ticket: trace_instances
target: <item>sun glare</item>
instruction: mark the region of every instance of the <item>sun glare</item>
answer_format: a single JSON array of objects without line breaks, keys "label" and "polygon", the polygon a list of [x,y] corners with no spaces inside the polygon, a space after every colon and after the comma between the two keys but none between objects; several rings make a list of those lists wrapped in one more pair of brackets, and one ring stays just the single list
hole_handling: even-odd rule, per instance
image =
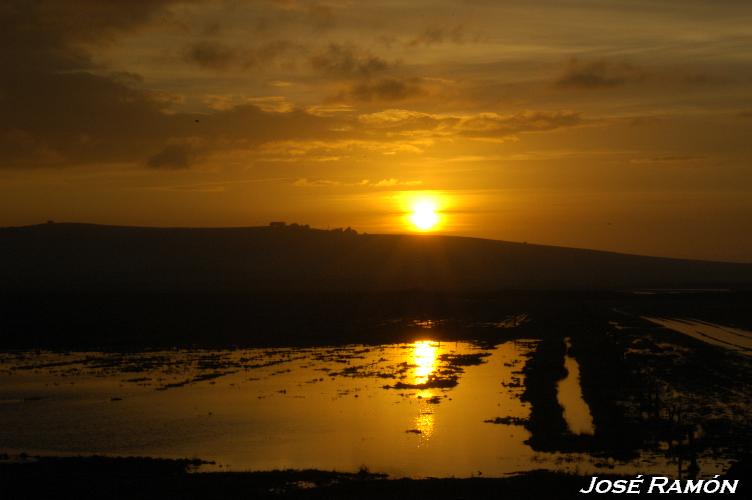
[{"label": "sun glare", "polygon": [[410,219],[416,229],[422,231],[429,231],[435,228],[439,220],[436,204],[431,200],[418,200],[413,204]]}]

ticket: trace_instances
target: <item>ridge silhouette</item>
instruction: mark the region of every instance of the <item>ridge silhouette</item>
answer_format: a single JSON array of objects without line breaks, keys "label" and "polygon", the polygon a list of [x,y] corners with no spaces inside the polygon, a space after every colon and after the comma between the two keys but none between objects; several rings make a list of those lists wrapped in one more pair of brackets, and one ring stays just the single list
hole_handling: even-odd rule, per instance
[{"label": "ridge silhouette", "polygon": [[607,290],[645,288],[748,287],[752,282],[752,264],[685,260],[463,237],[437,235],[359,234],[352,230],[321,230],[295,224],[236,228],[156,228],[67,223],[49,223],[31,226],[0,228],[0,291],[52,291],[265,292],[369,292],[419,290],[447,292],[467,292],[513,290]]}]

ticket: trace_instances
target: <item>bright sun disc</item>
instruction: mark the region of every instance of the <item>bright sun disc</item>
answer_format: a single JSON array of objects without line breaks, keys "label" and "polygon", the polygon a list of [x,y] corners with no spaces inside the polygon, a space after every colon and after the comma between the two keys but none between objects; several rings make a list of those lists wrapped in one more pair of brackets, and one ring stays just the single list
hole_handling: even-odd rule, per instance
[{"label": "bright sun disc", "polygon": [[439,216],[436,211],[436,204],[429,200],[420,200],[413,205],[410,219],[413,224],[418,230],[425,231],[429,230],[435,227],[439,220]]}]

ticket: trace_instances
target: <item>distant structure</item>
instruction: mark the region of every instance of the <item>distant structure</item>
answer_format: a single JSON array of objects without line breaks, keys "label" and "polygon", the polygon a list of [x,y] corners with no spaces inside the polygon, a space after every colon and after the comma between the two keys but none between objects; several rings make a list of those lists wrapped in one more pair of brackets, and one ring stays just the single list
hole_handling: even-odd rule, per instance
[{"label": "distant structure", "polygon": [[273,228],[296,229],[310,229],[310,226],[307,224],[303,225],[296,223],[287,224],[286,222],[282,221],[273,221],[269,223],[269,226]]}]

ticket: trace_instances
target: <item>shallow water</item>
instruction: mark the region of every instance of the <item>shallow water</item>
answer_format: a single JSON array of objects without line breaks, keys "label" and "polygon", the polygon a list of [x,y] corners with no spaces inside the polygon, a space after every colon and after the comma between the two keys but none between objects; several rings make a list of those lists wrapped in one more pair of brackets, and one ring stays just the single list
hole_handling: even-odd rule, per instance
[{"label": "shallow water", "polygon": [[[567,372],[567,376],[558,383],[557,390],[557,398],[559,403],[563,409],[563,416],[570,431],[574,434],[583,434],[592,435],[595,431],[590,409],[583,397],[580,382],[580,372],[579,363],[567,352],[565,359],[565,368]],[[568,337],[566,341],[568,352],[571,347],[571,341]]]},{"label": "shallow water", "polygon": [[[535,452],[525,443],[530,434],[523,425],[531,409],[519,399],[525,383],[521,369],[538,342],[519,340],[484,349],[468,342],[442,343],[427,340],[406,344],[325,348],[166,351],[141,353],[0,353],[0,452],[40,454],[91,454],[199,458],[217,462],[208,469],[231,470],[260,470],[295,468],[353,471],[362,466],[394,476],[493,476],[539,468],[566,470],[594,470],[594,461],[588,456]],[[582,396],[575,368],[568,365],[570,376],[562,393]],[[643,462],[639,469],[671,469],[661,461]],[[566,396],[564,406],[568,411],[577,406]]]}]

